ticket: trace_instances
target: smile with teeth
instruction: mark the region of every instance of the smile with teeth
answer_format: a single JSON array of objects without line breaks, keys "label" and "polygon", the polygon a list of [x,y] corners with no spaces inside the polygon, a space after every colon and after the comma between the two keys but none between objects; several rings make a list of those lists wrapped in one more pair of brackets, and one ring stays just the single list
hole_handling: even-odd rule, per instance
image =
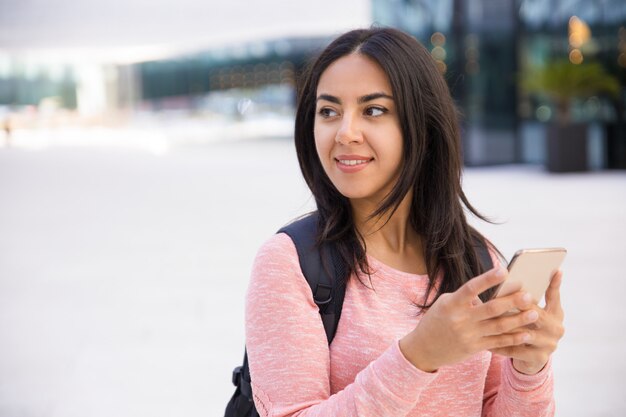
[{"label": "smile with teeth", "polygon": [[344,165],[349,165],[351,166],[363,164],[370,162],[370,160],[336,160],[340,163]]}]

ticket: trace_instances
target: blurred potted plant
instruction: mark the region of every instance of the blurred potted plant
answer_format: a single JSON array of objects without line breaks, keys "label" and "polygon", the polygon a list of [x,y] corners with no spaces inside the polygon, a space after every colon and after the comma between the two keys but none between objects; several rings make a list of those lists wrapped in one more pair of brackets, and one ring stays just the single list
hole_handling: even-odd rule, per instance
[{"label": "blurred potted plant", "polygon": [[521,82],[521,88],[531,95],[547,97],[554,105],[556,116],[553,122],[549,124],[547,129],[546,168],[552,172],[559,172],[582,171],[587,170],[587,123],[574,123],[571,116],[572,99],[584,99],[594,96],[603,95],[618,96],[620,88],[619,81],[606,72],[600,64],[594,62],[588,63],[574,64],[566,60],[554,60],[542,67],[526,73]]}]

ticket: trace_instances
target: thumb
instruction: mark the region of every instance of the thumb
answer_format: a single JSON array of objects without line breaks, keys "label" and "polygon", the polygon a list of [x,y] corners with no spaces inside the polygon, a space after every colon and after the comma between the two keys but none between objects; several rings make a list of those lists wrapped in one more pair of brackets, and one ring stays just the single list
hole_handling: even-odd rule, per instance
[{"label": "thumb", "polygon": [[562,280],[562,272],[559,268],[553,275],[545,296],[546,302],[546,310],[551,312],[558,311],[561,309],[560,289]]}]

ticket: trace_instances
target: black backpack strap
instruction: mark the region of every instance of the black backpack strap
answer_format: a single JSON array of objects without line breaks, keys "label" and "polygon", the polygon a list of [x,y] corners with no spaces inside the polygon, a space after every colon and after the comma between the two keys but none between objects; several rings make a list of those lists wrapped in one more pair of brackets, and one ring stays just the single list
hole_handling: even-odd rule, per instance
[{"label": "black backpack strap", "polygon": [[[340,316],[345,294],[345,277],[343,264],[329,244],[318,247],[316,241],[318,226],[318,219],[317,212],[315,212],[280,229],[277,233],[285,233],[292,239],[298,253],[299,261],[303,274],[311,288],[315,302],[319,309],[329,345],[331,343],[335,335]],[[232,382],[237,388],[226,407],[225,417],[258,417],[259,415],[254,406],[247,356],[246,351],[242,366],[235,368],[232,377]]]},{"label": "black backpack strap", "polygon": [[301,269],[311,289],[314,300],[319,309],[329,345],[334,338],[340,317],[345,293],[345,279],[341,261],[330,245],[324,243],[321,247],[317,245],[318,217],[317,212],[314,212],[282,228],[277,232],[287,234],[294,242],[298,255]]},{"label": "black backpack strap", "polygon": [[224,416],[227,417],[260,417],[254,405],[251,383],[251,379],[248,366],[247,351],[244,354],[244,358],[242,366],[237,367],[233,370],[232,379],[232,383],[236,386],[236,390],[227,404]]}]

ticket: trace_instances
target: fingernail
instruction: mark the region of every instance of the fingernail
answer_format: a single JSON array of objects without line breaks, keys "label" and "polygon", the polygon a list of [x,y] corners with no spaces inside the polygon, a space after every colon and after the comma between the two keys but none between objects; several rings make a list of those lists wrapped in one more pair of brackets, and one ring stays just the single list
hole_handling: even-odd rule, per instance
[{"label": "fingernail", "polygon": [[496,271],[496,276],[501,277],[505,275],[505,272],[503,268],[499,267]]},{"label": "fingernail", "polygon": [[529,304],[532,300],[532,295],[529,293],[525,293],[522,299],[524,303]]},{"label": "fingernail", "polygon": [[538,317],[539,317],[537,312],[533,310],[526,314],[528,315],[526,316],[528,321],[534,321],[538,319]]}]

